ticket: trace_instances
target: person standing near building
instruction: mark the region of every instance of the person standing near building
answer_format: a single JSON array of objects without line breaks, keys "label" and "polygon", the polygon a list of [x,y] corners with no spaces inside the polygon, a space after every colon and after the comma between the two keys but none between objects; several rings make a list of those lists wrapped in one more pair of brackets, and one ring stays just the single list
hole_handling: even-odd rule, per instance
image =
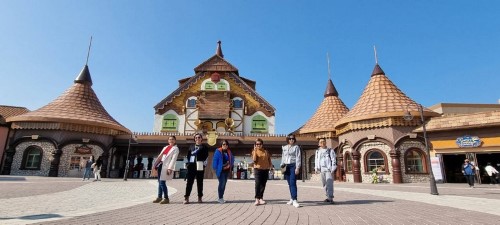
[{"label": "person standing near building", "polygon": [[201,134],[197,133],[194,137],[195,144],[189,147],[187,157],[188,161],[187,170],[187,182],[186,187],[184,204],[189,204],[189,196],[190,196],[195,178],[197,182],[198,198],[198,203],[202,203],[203,191],[203,184],[204,174],[206,163],[208,156],[208,147],[204,144],[202,144],[203,138]]},{"label": "person standing near building", "polygon": [[95,161],[93,154],[86,162],[85,160],[84,167],[85,169],[83,177],[83,181],[84,181],[86,177],[88,181],[90,178],[91,173],[92,169],[92,164],[96,162]]},{"label": "person standing near building", "polygon": [[263,199],[264,192],[267,184],[269,171],[271,168],[272,163],[271,162],[271,157],[268,151],[264,149],[263,144],[263,140],[259,138],[255,141],[254,147],[251,154],[254,166],[255,186],[255,201],[254,205],[256,206],[266,204],[266,203]]},{"label": "person standing near building", "polygon": [[485,166],[485,171],[486,171],[490,179],[490,185],[496,184],[494,185],[498,184],[496,180],[496,177],[499,172],[492,166],[490,162],[488,162],[486,168]]},{"label": "person standing near building", "polygon": [[227,140],[223,140],[221,147],[216,149],[214,153],[213,159],[212,166],[216,173],[219,182],[218,187],[218,202],[222,204],[226,202],[223,198],[227,181],[231,173],[232,169],[234,165],[234,157],[229,148],[229,144]]},{"label": "person standing near building", "polygon": [[326,139],[322,138],[319,141],[319,148],[316,152],[315,157],[315,172],[321,174],[322,185],[325,190],[327,198],[323,201],[325,202],[333,204],[334,192],[334,178],[333,174],[337,168],[336,161],[336,155],[334,149],[327,148],[326,143]]},{"label": "person standing near building", "polygon": [[292,205],[297,208],[300,206],[297,200],[297,189],[296,178],[300,171],[301,165],[301,151],[299,146],[295,144],[296,140],[294,135],[290,135],[286,137],[287,145],[282,146],[282,159],[280,164],[282,168],[286,168],[284,175],[289,187],[291,198],[287,203],[288,205]]},{"label": "person standing near building", "polygon": [[156,159],[153,164],[153,170],[157,170],[159,187],[158,185],[158,193],[157,198],[152,203],[168,204],[170,203],[168,195],[168,190],[166,184],[166,180],[171,178],[175,170],[175,166],[179,152],[179,149],[176,144],[176,137],[171,135],[168,139],[168,146],[164,147]]},{"label": "person standing near building", "polygon": [[475,167],[475,166],[470,163],[469,159],[465,159],[464,163],[462,166],[462,173],[463,173],[465,177],[467,182],[471,188],[474,188]]},{"label": "person standing near building", "polygon": [[101,181],[101,169],[103,161],[101,156],[100,155],[94,164],[93,163],[93,168],[94,178],[93,182],[97,181]]}]

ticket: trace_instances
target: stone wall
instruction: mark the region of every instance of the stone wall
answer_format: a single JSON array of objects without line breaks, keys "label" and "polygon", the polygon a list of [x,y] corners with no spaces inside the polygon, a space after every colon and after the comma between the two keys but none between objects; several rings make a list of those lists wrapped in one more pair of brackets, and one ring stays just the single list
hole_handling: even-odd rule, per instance
[{"label": "stone wall", "polygon": [[372,174],[371,172],[367,172],[365,166],[366,156],[366,152],[372,149],[376,149],[380,150],[385,153],[385,160],[388,167],[388,168],[385,170],[389,172],[385,174],[378,174],[383,176],[382,182],[393,183],[392,170],[393,168],[391,163],[391,159],[389,153],[392,149],[384,143],[376,141],[372,141],[374,142],[368,142],[361,145],[360,145],[359,149],[361,157],[360,156],[360,160],[361,168],[360,168],[362,179],[362,183],[371,183],[372,181]]},{"label": "stone wall", "polygon": [[[14,155],[13,162],[11,169],[11,175],[34,176],[48,176],[50,168],[50,161],[52,157],[51,152],[55,150],[55,148],[53,144],[49,142],[45,141],[30,141],[24,142],[16,146]],[[25,169],[21,170],[21,164],[23,159],[23,155],[26,149],[31,146],[37,146],[43,149],[41,161],[41,165],[40,170]]]},{"label": "stone wall", "polygon": [[[70,161],[72,156],[82,156],[82,154],[76,153],[75,154],[76,147],[78,147],[82,145],[80,144],[68,144],[70,145],[66,145],[62,150],[62,153],[59,166],[58,175],[60,177],[64,177],[68,176],[68,173],[70,165]],[[96,145],[88,144],[90,145],[86,145],[91,148],[91,155],[95,156],[96,161],[98,157],[102,155],[104,151],[103,150],[102,148]]]},{"label": "stone wall", "polygon": [[[400,154],[401,168],[403,180],[403,183],[422,183],[429,182],[429,176],[426,172],[426,174],[406,174],[406,170],[405,159],[406,150],[407,151],[412,148],[417,148],[421,150],[425,150],[425,145],[422,143],[418,141],[404,141],[398,148],[398,150],[402,153]],[[424,168],[428,166],[423,164]]]}]

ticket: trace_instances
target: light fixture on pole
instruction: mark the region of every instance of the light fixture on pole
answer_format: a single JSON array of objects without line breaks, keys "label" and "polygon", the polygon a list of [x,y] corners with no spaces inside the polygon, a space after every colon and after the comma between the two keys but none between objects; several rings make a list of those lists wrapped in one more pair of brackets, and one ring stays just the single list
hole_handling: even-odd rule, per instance
[{"label": "light fixture on pole", "polygon": [[137,138],[136,136],[131,134],[128,140],[128,146],[127,151],[126,162],[124,174],[123,180],[126,181],[127,181],[127,179],[129,168],[130,163],[129,156],[131,143],[132,139],[135,141],[137,140]]},{"label": "light fixture on pole", "polygon": [[[429,194],[435,195],[439,195],[432,168],[431,160],[430,155],[430,151],[428,145],[426,126],[423,114],[423,106],[417,103],[414,103],[418,108],[420,114],[420,118],[423,130],[423,134],[424,138],[427,163],[428,171],[429,171],[430,187],[431,193]],[[409,103],[406,107],[406,111],[403,117],[405,121],[410,121],[413,119],[413,115],[411,115],[410,111],[409,113],[408,106],[413,103]]]}]

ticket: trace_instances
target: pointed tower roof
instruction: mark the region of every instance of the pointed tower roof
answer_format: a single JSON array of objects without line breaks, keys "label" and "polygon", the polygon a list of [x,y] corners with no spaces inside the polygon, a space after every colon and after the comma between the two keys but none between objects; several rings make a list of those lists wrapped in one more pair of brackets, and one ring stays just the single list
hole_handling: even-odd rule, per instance
[{"label": "pointed tower roof", "polygon": [[[338,129],[338,127],[351,122],[372,119],[392,117],[397,117],[402,118],[406,111],[408,111],[413,115],[421,115],[418,111],[418,104],[403,93],[385,74],[380,66],[376,64],[372,73],[371,78],[368,84],[365,88],[361,96],[353,108],[341,119],[335,125]],[[439,114],[424,107],[424,116],[438,116]]]},{"label": "pointed tower roof", "polygon": [[221,56],[219,57],[224,58],[224,56],[222,52],[221,43],[220,39],[217,43],[218,44],[217,47],[216,51],[216,55]]},{"label": "pointed tower roof", "polygon": [[221,43],[220,39],[217,43],[217,45],[216,54],[211,57],[193,69],[196,73],[201,72],[213,71],[226,72],[234,72],[238,75],[238,69],[225,60],[222,51]]},{"label": "pointed tower roof", "polygon": [[8,122],[14,122],[13,129],[45,129],[68,130],[93,133],[113,135],[122,134],[130,134],[131,132],[112,117],[108,113],[102,105],[92,88],[92,83],[90,73],[87,65],[85,65],[81,72],[74,81],[74,84],[61,95],[53,101],[39,109],[17,116],[8,118]]},{"label": "pointed tower roof", "polygon": [[334,86],[332,81],[329,78],[325,92],[323,101],[317,109],[315,113],[299,131],[300,134],[310,133],[325,132],[335,132],[335,123],[341,118],[348,113],[348,109],[346,106],[338,96],[338,93]]}]

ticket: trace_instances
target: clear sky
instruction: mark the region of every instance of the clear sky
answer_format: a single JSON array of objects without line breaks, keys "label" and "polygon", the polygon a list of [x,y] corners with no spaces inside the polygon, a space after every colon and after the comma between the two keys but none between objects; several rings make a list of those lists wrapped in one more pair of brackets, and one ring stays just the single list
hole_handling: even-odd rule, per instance
[{"label": "clear sky", "polygon": [[23,106],[33,111],[49,103],[70,87],[85,63],[90,35],[93,39],[89,68],[94,83],[93,88],[103,105],[114,118],[132,131],[144,132],[153,130],[154,106],[178,87],[178,80],[194,75],[193,68],[215,54],[217,40],[221,40],[225,59],[238,68],[241,76],[257,81],[257,92],[276,108],[276,133],[289,133],[300,127],[312,116],[322,100],[328,78],[326,54],[330,54],[332,79],[344,103],[350,108],[354,106],[368,82],[375,63],[372,45],[377,47],[379,63],[389,78],[408,96],[425,106],[441,103],[497,103],[500,98],[500,16],[500,1],[466,1],[462,0],[444,1],[375,1],[371,0],[343,1],[322,0],[312,1],[255,0],[251,1],[218,0],[202,1],[0,1],[0,105]]}]

